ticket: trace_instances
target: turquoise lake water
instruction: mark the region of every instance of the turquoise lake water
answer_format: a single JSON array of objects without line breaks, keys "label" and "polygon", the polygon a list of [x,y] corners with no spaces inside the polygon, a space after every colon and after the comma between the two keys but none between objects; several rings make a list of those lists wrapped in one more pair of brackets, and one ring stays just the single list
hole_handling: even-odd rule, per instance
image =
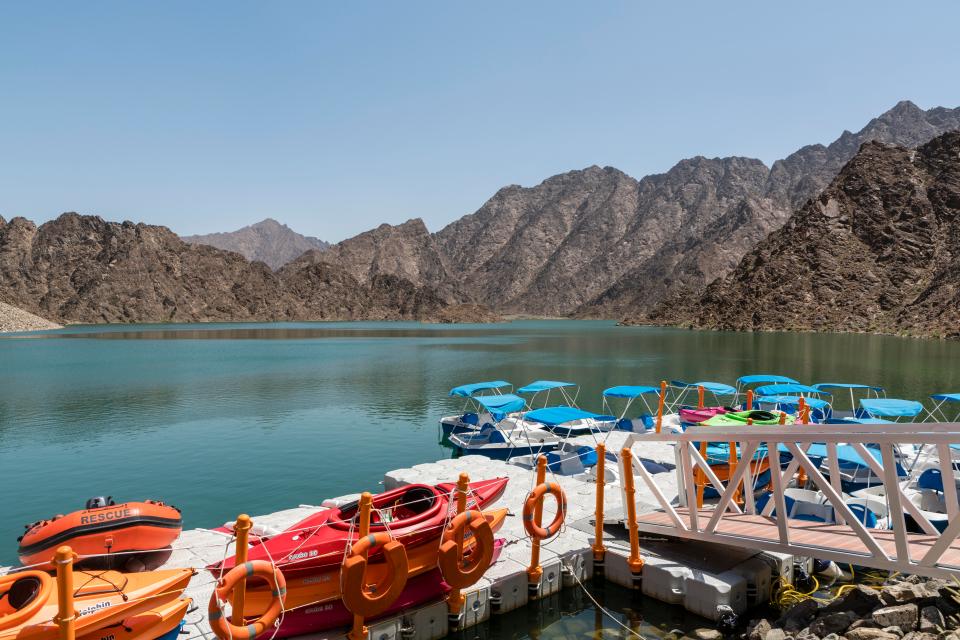
[{"label": "turquoise lake water", "polygon": [[588,321],[527,321],[496,325],[424,325],[412,323],[219,324],[94,327],[0,337],[0,485],[5,489],[0,524],[0,565],[16,562],[16,539],[26,522],[80,508],[88,496],[111,495],[119,501],[159,498],[183,508],[185,527],[217,526],[241,513],[260,514],[362,490],[376,491],[385,471],[450,456],[438,442],[437,420],[460,406],[447,397],[448,388],[465,382],[502,378],[519,385],[537,378],[572,380],[582,384],[579,401],[585,409],[601,410],[600,390],[616,384],[657,384],[662,378],[706,379],[729,382],[746,373],[781,373],[805,382],[854,381],[884,385],[891,397],[925,399],[931,392],[960,391],[960,343],[858,335],[716,333],[641,327],[616,327],[613,323]]}]

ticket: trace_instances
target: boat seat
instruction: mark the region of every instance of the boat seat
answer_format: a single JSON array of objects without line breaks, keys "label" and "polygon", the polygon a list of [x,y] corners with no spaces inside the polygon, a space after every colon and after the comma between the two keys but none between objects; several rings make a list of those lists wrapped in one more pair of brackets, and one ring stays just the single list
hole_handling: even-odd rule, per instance
[{"label": "boat seat", "polygon": [[866,528],[876,528],[878,524],[878,520],[876,514],[862,504],[854,503],[847,505],[850,510]]},{"label": "boat seat", "polygon": [[921,473],[917,481],[917,485],[918,489],[923,489],[932,490],[938,492],[944,492],[944,487],[942,474],[939,469],[931,468]]},{"label": "boat seat", "polygon": [[6,594],[9,606],[16,612],[31,603],[38,595],[40,591],[41,584],[39,579],[33,576],[28,576],[15,580]]},{"label": "boat seat", "polygon": [[476,413],[472,412],[468,412],[461,415],[461,420],[464,424],[477,425],[479,424],[479,417]]},{"label": "boat seat", "polygon": [[589,446],[582,446],[577,449],[581,464],[585,467],[595,466],[598,462],[598,457],[595,449]]},{"label": "boat seat", "polygon": [[436,500],[436,496],[430,488],[424,487],[414,487],[404,493],[401,499],[399,499],[394,507],[394,517],[398,519],[410,517],[424,512],[430,509],[434,504]]},{"label": "boat seat", "polygon": [[499,444],[506,443],[506,439],[504,435],[501,431],[497,430],[490,425],[491,428],[489,432],[489,436],[487,441],[492,444]]}]

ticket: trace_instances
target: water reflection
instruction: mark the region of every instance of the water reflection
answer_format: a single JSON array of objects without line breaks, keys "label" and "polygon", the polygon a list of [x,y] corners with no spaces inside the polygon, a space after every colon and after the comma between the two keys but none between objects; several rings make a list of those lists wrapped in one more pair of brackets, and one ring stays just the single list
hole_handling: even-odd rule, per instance
[{"label": "water reflection", "polygon": [[594,604],[581,587],[576,585],[528,606],[502,615],[493,616],[487,624],[455,634],[464,638],[489,638],[524,640],[559,640],[576,639],[611,640],[615,638],[636,638],[635,633],[645,638],[660,638],[676,628],[685,632],[700,627],[713,627],[712,623],[687,612],[680,607],[666,605],[642,596],[639,592],[625,589],[602,580],[587,581],[584,586],[597,601],[606,609],[606,613]]}]

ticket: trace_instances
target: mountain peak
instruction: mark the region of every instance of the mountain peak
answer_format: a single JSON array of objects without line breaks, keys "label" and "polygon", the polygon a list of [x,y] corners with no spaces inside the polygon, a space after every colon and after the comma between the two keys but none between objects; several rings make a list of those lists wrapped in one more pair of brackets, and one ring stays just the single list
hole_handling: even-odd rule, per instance
[{"label": "mountain peak", "polygon": [[186,242],[192,244],[203,244],[226,250],[235,251],[243,255],[252,261],[262,261],[275,270],[309,250],[323,250],[329,247],[328,243],[313,237],[301,235],[273,218],[268,217],[261,221],[234,231],[181,237]]},{"label": "mountain peak", "polygon": [[905,116],[903,115],[920,116],[926,112],[910,100],[901,100],[896,105],[879,116],[880,120],[887,116]]}]

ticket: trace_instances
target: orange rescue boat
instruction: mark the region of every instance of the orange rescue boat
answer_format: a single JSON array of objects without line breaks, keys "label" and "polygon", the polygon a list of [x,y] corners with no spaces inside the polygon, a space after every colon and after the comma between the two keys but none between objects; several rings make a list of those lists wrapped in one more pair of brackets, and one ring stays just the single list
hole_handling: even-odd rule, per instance
[{"label": "orange rescue boat", "polygon": [[177,508],[154,500],[117,504],[108,496],[89,499],[85,509],[26,525],[26,531],[19,541],[19,557],[24,566],[50,569],[57,547],[68,545],[81,557],[124,552],[153,551],[167,547],[179,536],[182,528],[181,514]]}]

